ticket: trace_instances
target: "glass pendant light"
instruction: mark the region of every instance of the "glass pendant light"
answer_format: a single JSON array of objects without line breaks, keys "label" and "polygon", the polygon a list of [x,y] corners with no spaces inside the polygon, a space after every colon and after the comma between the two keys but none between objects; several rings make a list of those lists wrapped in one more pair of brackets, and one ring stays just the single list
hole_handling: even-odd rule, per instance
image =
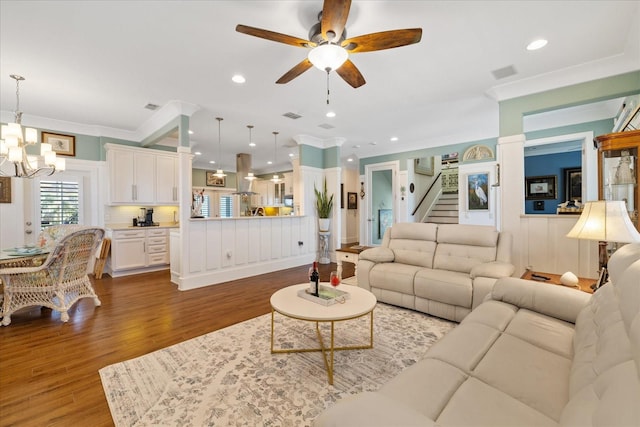
[{"label": "glass pendant light", "polygon": [[[279,132],[275,131],[273,131],[274,137],[274,166],[277,162],[277,136]],[[275,183],[280,183],[281,179],[277,173],[275,173],[272,178],[271,181]]]},{"label": "glass pendant light", "polygon": [[218,122],[218,135],[219,143],[218,168],[214,176],[221,178],[226,176],[222,168],[221,153],[221,121],[224,119],[220,117],[215,117]]},{"label": "glass pendant light", "polygon": [[[254,126],[252,125],[246,125],[249,130],[249,146],[251,147],[255,147],[255,143],[253,143],[252,138],[252,130]],[[252,181],[256,179],[253,172],[248,172],[247,176],[243,178],[250,181]]]}]

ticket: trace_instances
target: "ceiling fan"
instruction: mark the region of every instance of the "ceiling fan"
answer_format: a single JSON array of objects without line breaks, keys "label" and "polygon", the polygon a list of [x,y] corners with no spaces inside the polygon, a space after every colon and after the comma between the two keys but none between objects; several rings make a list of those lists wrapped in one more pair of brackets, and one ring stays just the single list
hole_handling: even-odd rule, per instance
[{"label": "ceiling fan", "polygon": [[349,54],[375,51],[399,47],[417,43],[421,40],[422,28],[394,30],[368,34],[346,39],[346,31],[345,26],[350,10],[351,0],[325,0],[321,11],[318,17],[319,22],[312,27],[309,32],[309,40],[258,28],[242,25],[236,25],[236,31],[249,35],[302,48],[311,49],[307,58],[296,65],[275,82],[279,84],[287,83],[314,66],[328,73],[333,70],[353,88],[357,88],[367,83],[356,66],[348,58]]}]

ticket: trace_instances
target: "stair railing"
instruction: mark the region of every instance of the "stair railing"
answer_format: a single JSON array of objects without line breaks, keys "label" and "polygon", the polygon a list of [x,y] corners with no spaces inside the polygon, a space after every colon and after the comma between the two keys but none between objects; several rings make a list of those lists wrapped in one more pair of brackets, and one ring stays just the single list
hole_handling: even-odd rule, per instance
[{"label": "stair railing", "polygon": [[433,189],[435,184],[440,178],[443,172],[439,172],[435,179],[433,180],[431,184],[422,197],[419,202],[416,206],[411,214],[411,216],[415,216],[416,213],[420,208],[422,204],[425,200],[429,194],[432,189]]}]

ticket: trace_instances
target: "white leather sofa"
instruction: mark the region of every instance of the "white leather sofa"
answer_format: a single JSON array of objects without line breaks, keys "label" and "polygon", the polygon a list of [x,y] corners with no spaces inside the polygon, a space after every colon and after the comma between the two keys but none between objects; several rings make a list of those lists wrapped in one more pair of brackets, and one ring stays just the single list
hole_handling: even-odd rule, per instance
[{"label": "white leather sofa", "polygon": [[379,390],[346,398],[324,412],[313,422],[315,426],[596,426],[640,426],[640,244],[628,244],[618,250],[609,261],[610,282],[598,290],[593,296],[570,288],[512,278],[500,279],[484,302],[427,352],[426,358],[402,372]]},{"label": "white leather sofa", "polygon": [[498,232],[494,227],[473,225],[417,223],[398,223],[386,230],[380,247],[372,248],[360,253],[357,268],[357,280],[359,286],[371,291],[379,301],[423,312],[459,322],[484,300],[498,278],[512,275],[515,269],[511,261],[511,234]]}]

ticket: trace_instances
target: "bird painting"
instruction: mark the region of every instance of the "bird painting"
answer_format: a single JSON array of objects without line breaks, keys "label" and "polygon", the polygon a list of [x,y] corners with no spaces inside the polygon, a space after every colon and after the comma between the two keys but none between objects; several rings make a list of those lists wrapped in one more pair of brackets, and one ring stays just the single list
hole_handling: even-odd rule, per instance
[{"label": "bird painting", "polygon": [[489,210],[488,185],[488,173],[482,173],[472,174],[468,176],[468,210]]}]

